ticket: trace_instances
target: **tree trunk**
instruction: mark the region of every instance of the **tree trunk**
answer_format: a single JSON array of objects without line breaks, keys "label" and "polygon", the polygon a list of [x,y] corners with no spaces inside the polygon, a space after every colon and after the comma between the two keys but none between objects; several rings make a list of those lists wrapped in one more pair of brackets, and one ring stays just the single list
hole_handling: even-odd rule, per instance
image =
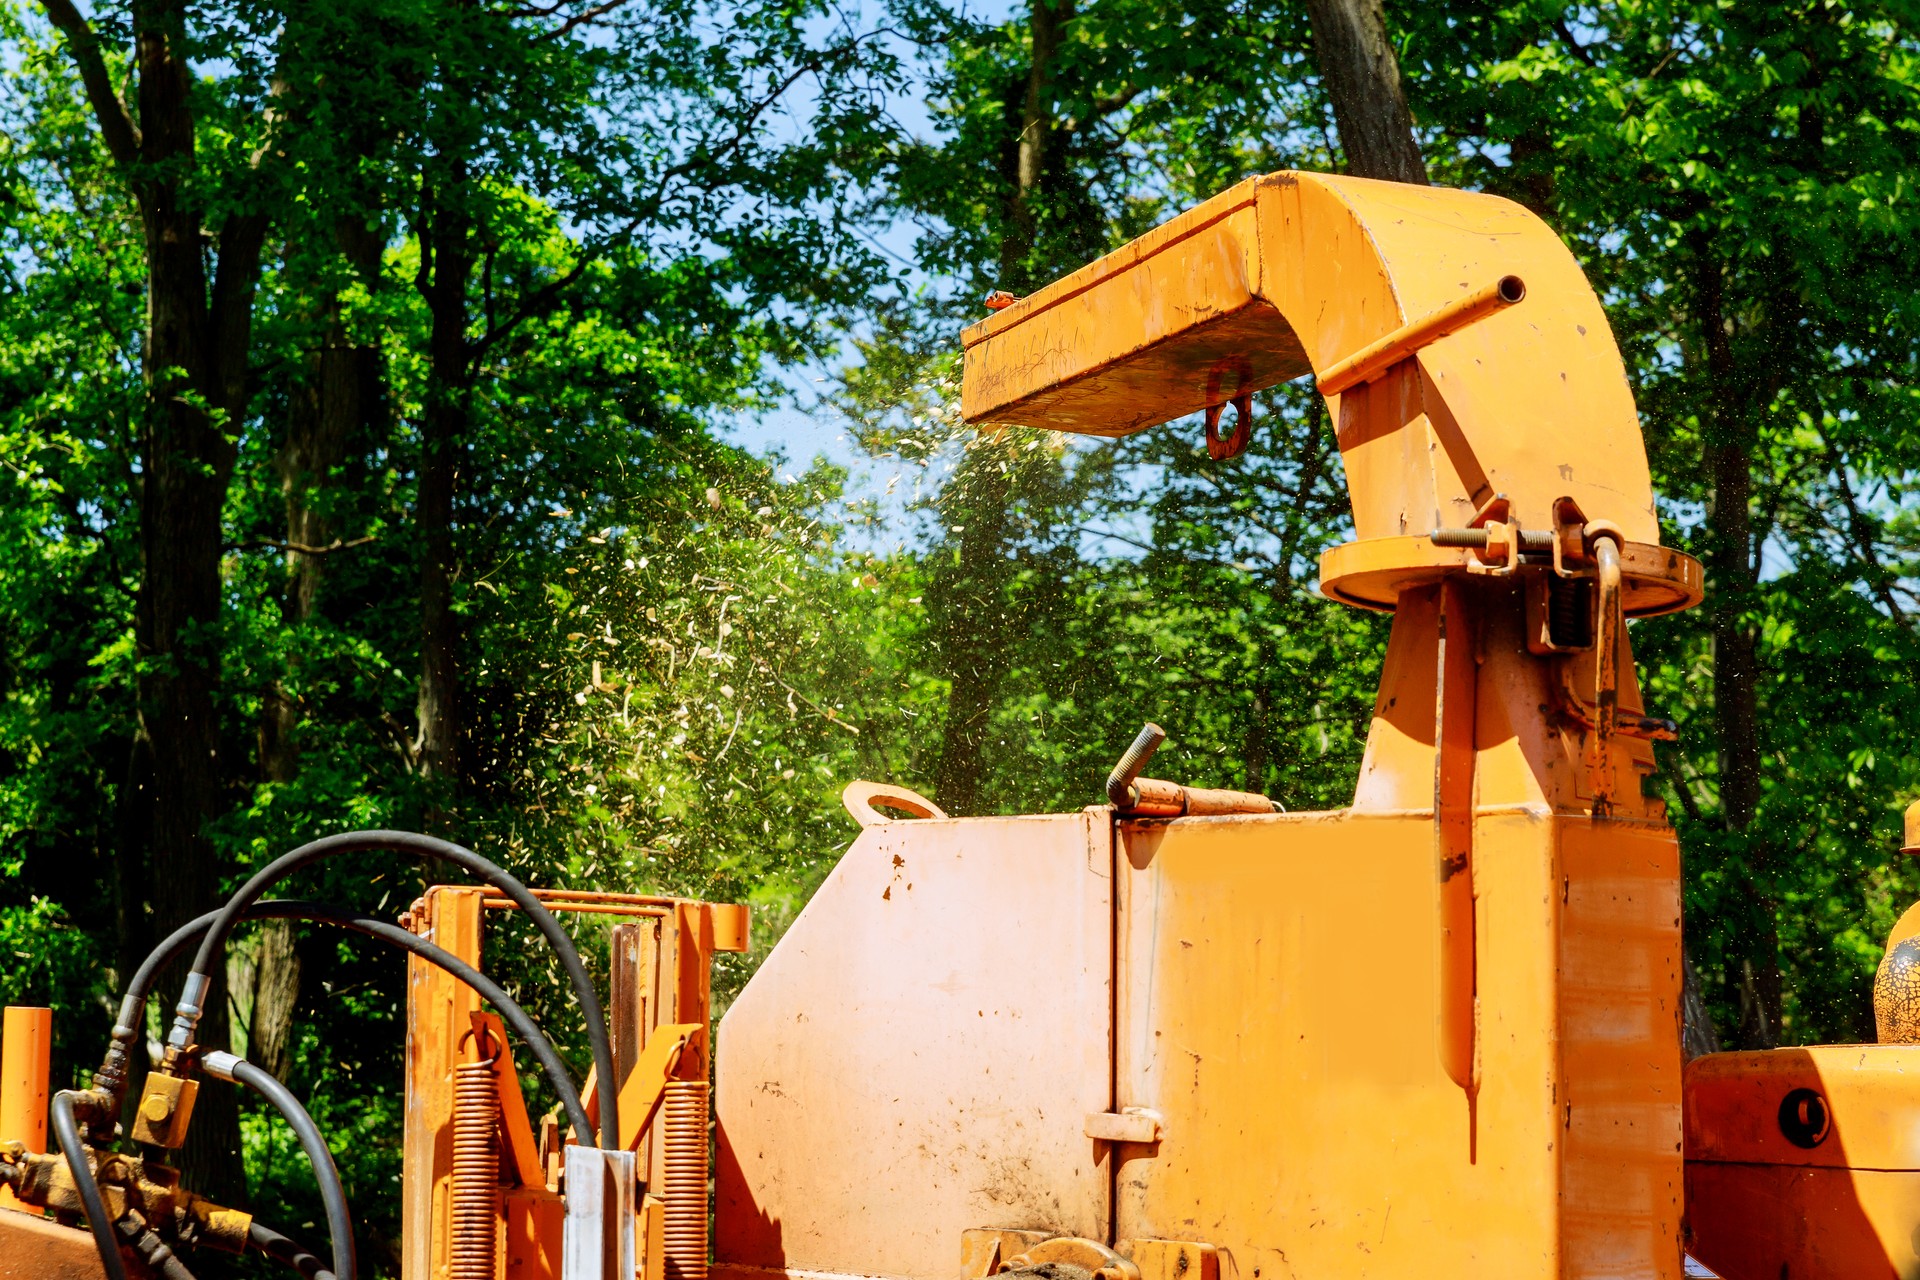
[{"label": "tree trunk", "polygon": [[1357,176],[1424,185],[1429,180],[1414,132],[1410,112],[1402,87],[1397,58],[1386,31],[1382,0],[1307,0],[1318,61],[1350,172]]},{"label": "tree trunk", "polygon": [[1709,236],[1696,234],[1689,243],[1697,317],[1705,353],[1709,404],[1703,462],[1708,485],[1706,552],[1721,820],[1745,866],[1732,877],[1740,895],[1741,918],[1729,932],[1727,979],[1738,1011],[1737,1044],[1742,1048],[1773,1048],[1781,1041],[1782,994],[1771,842],[1754,824],[1760,798],[1761,762],[1758,704],[1759,677],[1758,638],[1748,616],[1758,578],[1758,556],[1751,514],[1753,456],[1758,441],[1753,406],[1734,352],[1724,301],[1721,268]]},{"label": "tree trunk", "polygon": [[290,921],[271,921],[260,927],[246,963],[229,971],[236,985],[243,982],[250,987],[250,1017],[244,1057],[268,1073],[285,1081],[292,1067],[293,1033],[302,967],[297,942]]},{"label": "tree trunk", "polygon": [[[152,747],[151,885],[155,929],[168,931],[212,906],[220,870],[204,827],[219,809],[221,785],[216,695],[220,660],[222,513],[236,457],[235,424],[245,411],[251,311],[266,223],[248,215],[232,214],[221,234],[211,301],[202,243],[203,211],[185,199],[196,147],[185,40],[185,4],[137,5],[135,38],[144,174],[137,180],[149,275],[141,537],[145,572],[135,624],[139,648],[151,664],[141,687],[142,723]],[[215,1090],[197,1114],[180,1166],[188,1182],[217,1201],[244,1194],[236,1104],[230,1091]],[[223,982],[216,981],[199,1033],[202,1043],[225,1045],[228,1023]]]},{"label": "tree trunk", "polygon": [[1745,616],[1754,559],[1750,513],[1751,447],[1734,442],[1708,445],[1706,463],[1713,490],[1709,506],[1709,577],[1716,589],[1710,605],[1715,719],[1722,821],[1727,831],[1740,839],[1746,874],[1737,877],[1744,917],[1730,935],[1728,976],[1739,1013],[1737,1041],[1742,1048],[1774,1048],[1780,1043],[1782,992],[1770,841],[1753,825],[1760,798],[1761,751],[1759,742],[1757,637]]},{"label": "tree trunk", "polygon": [[[315,311],[315,346],[306,356],[300,376],[291,389],[286,438],[276,461],[285,506],[286,576],[281,602],[282,624],[297,636],[316,619],[323,580],[332,555],[297,549],[326,547],[342,535],[324,495],[335,472],[345,461],[354,435],[371,417],[378,379],[378,352],[372,347],[353,345],[342,316],[338,291],[323,298]],[[298,1004],[301,964],[290,922],[263,922],[248,970],[251,1010],[248,1057],[274,1076],[285,1079],[290,1068],[293,1019]],[[273,679],[263,693],[258,735],[259,771],[266,782],[291,782],[298,774],[299,703],[284,679]],[[339,228],[339,245],[364,282],[377,286],[380,257],[379,236],[364,225],[348,221]],[[296,644],[289,664],[297,664],[300,647]]]},{"label": "tree trunk", "polygon": [[432,256],[431,272],[423,290],[431,315],[429,390],[425,411],[416,518],[422,543],[421,594],[422,656],[417,710],[418,726],[417,757],[422,774],[451,786],[457,779],[459,734],[458,620],[453,607],[453,585],[456,573],[453,520],[458,464],[468,430],[469,390],[468,290],[473,269],[470,219],[457,205],[466,176],[464,161],[450,165],[453,200],[439,199],[423,221]]},{"label": "tree trunk", "polygon": [[1020,105],[1019,128],[1012,151],[1013,169],[1008,187],[1006,231],[1002,241],[1000,287],[1024,292],[1034,284],[1022,263],[1036,245],[1038,229],[1032,199],[1048,172],[1054,123],[1053,98],[1054,67],[1066,24],[1073,14],[1073,0],[1032,0],[1030,12],[1030,58]]},{"label": "tree trunk", "polygon": [[[139,430],[142,579],[135,608],[135,640],[143,665],[137,688],[139,727],[129,784],[148,779],[119,824],[122,832],[145,843],[146,876],[122,876],[123,913],[138,912],[127,890],[148,890],[154,930],[165,932],[211,906],[220,868],[204,828],[220,807],[222,781],[216,699],[220,676],[222,511],[236,456],[235,425],[246,409],[252,310],[267,221],[258,215],[234,211],[220,230],[212,288],[206,276],[205,212],[197,203],[194,119],[183,0],[141,0],[132,7],[139,127],[115,89],[97,39],[71,0],[42,0],[43,9],[65,38],[102,136],[140,210],[147,275],[147,316],[143,360],[147,392]],[[237,1111],[231,1090],[213,1090],[202,1101],[180,1165],[188,1182],[214,1199],[232,1201],[242,1194]],[[203,1043],[225,1045],[228,1021],[223,983],[217,980],[200,1030]]]},{"label": "tree trunk", "polygon": [[1721,1047],[1717,1033],[1704,1000],[1697,972],[1689,952],[1683,947],[1682,1038],[1683,1057],[1688,1060],[1707,1054],[1719,1052]]}]

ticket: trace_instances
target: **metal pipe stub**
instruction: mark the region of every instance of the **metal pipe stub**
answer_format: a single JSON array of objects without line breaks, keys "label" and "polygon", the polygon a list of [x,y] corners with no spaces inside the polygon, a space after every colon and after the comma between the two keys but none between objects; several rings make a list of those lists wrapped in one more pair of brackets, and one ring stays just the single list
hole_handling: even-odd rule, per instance
[{"label": "metal pipe stub", "polygon": [[1138,777],[1167,735],[1158,725],[1148,722],[1111,771],[1105,788],[1108,801],[1123,816],[1178,817],[1277,812],[1278,807],[1270,798],[1252,793],[1189,787],[1163,780]]},{"label": "metal pipe stub", "polygon": [[1137,799],[1132,783],[1166,738],[1166,732],[1156,724],[1147,722],[1110,772],[1105,788],[1108,801],[1116,808],[1124,810],[1133,806]]},{"label": "metal pipe stub", "polygon": [[1405,324],[1332,365],[1317,377],[1317,389],[1328,398],[1384,376],[1389,369],[1436,341],[1525,299],[1525,283],[1516,275],[1505,275],[1442,307]]}]

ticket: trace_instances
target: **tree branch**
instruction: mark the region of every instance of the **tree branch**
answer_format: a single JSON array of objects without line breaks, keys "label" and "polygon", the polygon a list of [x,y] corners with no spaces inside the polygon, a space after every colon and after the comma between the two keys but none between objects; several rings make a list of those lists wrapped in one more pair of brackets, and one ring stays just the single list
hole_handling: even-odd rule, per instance
[{"label": "tree branch", "polygon": [[1094,101],[1092,105],[1093,114],[1096,119],[1111,115],[1127,106],[1144,92],[1144,86],[1130,85],[1125,89]]},{"label": "tree branch", "polygon": [[1590,69],[1597,66],[1596,61],[1586,46],[1577,40],[1564,18],[1555,20],[1554,28],[1575,56]]},{"label": "tree branch", "polygon": [[641,210],[616,232],[582,253],[574,267],[536,291],[499,326],[490,329],[471,345],[470,359],[478,363],[495,344],[526,320],[543,313],[593,265],[616,245],[624,242],[659,209],[667,185],[703,166],[718,162],[740,149],[745,144],[760,116],[786,93],[803,75],[819,69],[819,59],[811,59],[795,67],[736,124],[731,137],[712,152],[701,151],[661,173],[655,190]]},{"label": "tree branch", "polygon": [[550,31],[543,32],[539,38],[545,40],[557,39],[577,28],[624,6],[630,0],[604,0],[604,2],[568,19],[558,27]]},{"label": "tree branch", "polygon": [[1889,572],[1881,561],[1865,516],[1847,478],[1846,459],[1823,437],[1823,445],[1848,517],[1848,530],[1869,574],[1872,587],[1896,623],[1904,626],[1907,622],[1906,613],[1900,606],[1892,588],[1894,575]]},{"label": "tree branch", "polygon": [[140,135],[124,102],[112,85],[97,38],[71,0],[40,0],[42,7],[51,21],[65,36],[88,98],[98,120],[104,141],[116,161],[125,166],[137,160],[141,145]]},{"label": "tree branch", "polygon": [[335,539],[329,544],[317,545],[263,538],[228,544],[225,550],[263,549],[317,556],[359,547],[376,541],[376,535],[366,535],[349,540]]}]

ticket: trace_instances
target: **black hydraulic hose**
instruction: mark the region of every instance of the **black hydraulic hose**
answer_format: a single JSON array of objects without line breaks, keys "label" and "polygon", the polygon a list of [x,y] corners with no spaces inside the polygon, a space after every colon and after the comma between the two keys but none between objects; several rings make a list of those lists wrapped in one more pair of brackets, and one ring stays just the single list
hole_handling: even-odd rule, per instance
[{"label": "black hydraulic hose", "polygon": [[311,862],[347,852],[378,851],[401,854],[421,861],[444,861],[461,867],[496,887],[518,905],[547,938],[568,975],[587,1027],[599,1090],[598,1146],[609,1151],[619,1149],[617,1082],[605,1018],[594,987],[571,936],[520,881],[484,857],[453,843],[416,833],[374,830],[323,837],[281,856],[253,876],[223,905],[202,941],[182,993],[168,1041],[169,1050],[183,1050],[192,1040],[215,964],[235,923],[270,885]]},{"label": "black hydraulic hose", "polygon": [[157,1269],[166,1280],[196,1280],[195,1276],[182,1260],[153,1229],[135,1216],[129,1215],[118,1224],[120,1232],[141,1256],[150,1268]]},{"label": "black hydraulic hose", "polygon": [[79,1192],[104,1272],[109,1280],[127,1280],[125,1263],[102,1197],[80,1137],[69,1090],[54,1094],[50,1108],[52,1125],[69,1170]]},{"label": "black hydraulic hose", "polygon": [[276,1078],[252,1064],[228,1054],[209,1054],[205,1064],[209,1074],[229,1078],[254,1090],[285,1118],[294,1131],[314,1171],[324,1205],[333,1257],[333,1269],[337,1280],[356,1280],[357,1272],[352,1224],[342,1181],[322,1133],[295,1095]]},{"label": "black hydraulic hose", "polygon": [[306,1280],[336,1280],[333,1273],[327,1270],[318,1257],[296,1242],[276,1231],[254,1221],[249,1228],[249,1245],[262,1254],[281,1262],[294,1269]]},{"label": "black hydraulic hose", "polygon": [[[577,1088],[551,1041],[532,1018],[502,988],[483,973],[443,949],[398,925],[346,908],[297,900],[269,900],[250,904],[242,914],[247,919],[292,919],[324,924],[371,937],[407,951],[439,967],[475,990],[535,1055],[577,1135],[593,1131]],[[180,927],[151,952],[129,982],[121,1016],[128,1026],[139,1025],[147,996],[158,974],[189,947],[213,922],[218,912],[210,912]]]}]

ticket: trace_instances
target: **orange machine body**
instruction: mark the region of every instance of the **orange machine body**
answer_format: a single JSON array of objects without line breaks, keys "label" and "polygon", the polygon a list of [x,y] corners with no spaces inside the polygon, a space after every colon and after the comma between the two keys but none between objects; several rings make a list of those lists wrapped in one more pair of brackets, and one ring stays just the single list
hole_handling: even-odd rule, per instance
[{"label": "orange machine body", "polygon": [[[719,1032],[716,1257],[728,1280],[821,1273],[918,1279],[991,1272],[1031,1240],[1070,1235],[1100,1244],[1150,1280],[1173,1280],[1199,1258],[1233,1280],[1458,1275],[1675,1279],[1683,1273],[1679,857],[1673,833],[1639,783],[1654,765],[1622,621],[1698,601],[1698,564],[1660,546],[1647,464],[1624,370],[1597,298],[1558,237],[1519,206],[1485,195],[1298,174],[1251,180],[966,331],[968,420],[1121,435],[1317,370],[1328,387],[1360,538],[1322,559],[1326,595],[1396,615],[1354,804],[1337,812],[1142,820],[1104,808],[1058,817],[873,823],[729,1010]],[[1589,604],[1587,636],[1553,632],[1545,599],[1572,591]],[[1612,540],[1619,574],[1592,613],[1597,537]],[[1509,276],[1525,300],[1453,320]]]},{"label": "orange machine body", "polygon": [[[22,1142],[27,1151],[41,1153],[47,1151],[50,1055],[52,1040],[52,1009],[42,1007],[8,1006],[0,1016],[0,1136]],[[20,1209],[20,1203],[9,1188],[0,1187],[0,1208]]]},{"label": "orange machine body", "polygon": [[1717,1274],[1733,1280],[1820,1277],[1896,1280],[1920,1279],[1920,1047],[1904,1044],[1826,1046],[1707,1055],[1688,1064],[1686,1095],[1686,1167],[1689,1246]]},{"label": "orange machine body", "polygon": [[[513,1044],[470,987],[414,957],[409,964],[402,1186],[401,1280],[563,1280],[563,1148],[574,1139],[552,1116],[537,1122],[529,1115],[514,1066]],[[638,1170],[651,1194],[635,1200],[635,1255],[639,1280],[703,1280],[708,1252],[705,1123],[711,964],[715,953],[744,951],[749,943],[746,908],[681,899],[563,890],[535,890],[550,911],[613,919],[607,1015],[616,1071],[621,1077],[622,1146],[639,1153]],[[464,1170],[457,1156],[462,1109],[475,1105],[456,1083],[461,1068],[498,1050],[494,1071],[495,1153],[485,1164],[495,1186],[470,1188],[490,1195],[492,1213],[459,1214]],[[504,896],[477,888],[437,886],[416,903],[409,917],[413,929],[469,964],[480,967],[485,918],[514,908]],[[682,1093],[698,1095],[698,1150],[679,1131]],[[599,1083],[589,1079],[588,1113]]]}]

